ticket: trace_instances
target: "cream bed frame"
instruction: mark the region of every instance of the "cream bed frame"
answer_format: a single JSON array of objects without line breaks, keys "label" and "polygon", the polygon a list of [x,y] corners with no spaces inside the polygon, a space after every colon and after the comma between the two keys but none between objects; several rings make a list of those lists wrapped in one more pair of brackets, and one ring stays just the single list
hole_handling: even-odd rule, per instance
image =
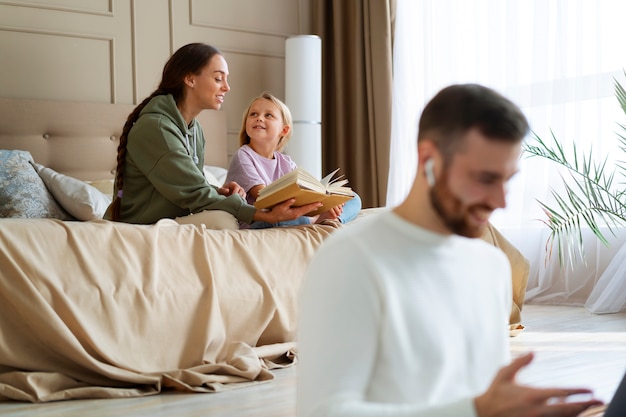
[{"label": "cream bed frame", "polygon": [[[59,101],[28,99],[0,98],[0,149],[16,149],[29,151],[35,161],[56,171],[83,180],[93,181],[113,178],[120,135],[124,124],[134,105],[87,102]],[[204,110],[197,118],[203,129],[206,140],[205,164],[227,168],[228,163],[227,144],[226,113],[221,111]]]}]

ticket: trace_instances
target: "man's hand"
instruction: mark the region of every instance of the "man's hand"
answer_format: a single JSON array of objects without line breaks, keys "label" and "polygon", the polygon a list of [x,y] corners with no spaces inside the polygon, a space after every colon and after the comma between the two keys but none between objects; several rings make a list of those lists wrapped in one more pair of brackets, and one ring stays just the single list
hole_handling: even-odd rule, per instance
[{"label": "man's hand", "polygon": [[218,188],[218,193],[225,196],[229,196],[234,194],[238,194],[243,198],[245,199],[246,195],[246,193],[244,189],[237,183],[233,181],[231,181]]},{"label": "man's hand", "polygon": [[576,417],[588,407],[601,404],[599,400],[592,400],[576,402],[567,402],[567,397],[574,394],[592,393],[589,389],[579,388],[533,388],[517,384],[514,379],[520,369],[528,365],[533,360],[533,354],[529,353],[513,360],[509,365],[500,369],[490,386],[485,393],[475,398],[474,402],[478,417],[495,417],[499,416],[516,417],[539,417],[543,416],[568,417]]},{"label": "man's hand", "polygon": [[257,210],[253,218],[254,221],[261,221],[269,223],[275,223],[283,221],[292,220],[305,215],[310,212],[320,207],[323,203],[319,202],[312,203],[298,207],[292,207],[296,199],[291,199],[273,207],[270,211]]}]

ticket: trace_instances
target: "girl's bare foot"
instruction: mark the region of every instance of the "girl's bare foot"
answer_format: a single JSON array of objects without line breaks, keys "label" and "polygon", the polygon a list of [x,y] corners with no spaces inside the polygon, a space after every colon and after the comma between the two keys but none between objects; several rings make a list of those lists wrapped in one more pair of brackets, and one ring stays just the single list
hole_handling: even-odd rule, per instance
[{"label": "girl's bare foot", "polygon": [[316,216],[317,217],[315,220],[310,222],[313,223],[319,224],[329,220],[334,220],[339,221],[338,218],[341,214],[343,209],[343,205],[339,205],[327,211]]}]

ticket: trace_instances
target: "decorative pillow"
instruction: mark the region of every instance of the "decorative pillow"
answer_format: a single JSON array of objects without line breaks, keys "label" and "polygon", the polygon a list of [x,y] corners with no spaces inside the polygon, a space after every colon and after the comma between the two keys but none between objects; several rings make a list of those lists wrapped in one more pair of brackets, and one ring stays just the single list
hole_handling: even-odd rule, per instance
[{"label": "decorative pillow", "polygon": [[71,220],[72,218],[55,200],[36,171],[31,154],[27,151],[15,150],[0,150],[0,217],[35,218],[55,218],[63,220]]},{"label": "decorative pillow", "polygon": [[62,174],[40,164],[35,164],[39,175],[56,200],[60,203],[63,208],[78,220],[86,221],[98,219],[102,218],[112,199],[111,197],[103,193],[93,186],[81,180]]},{"label": "decorative pillow", "polygon": [[203,170],[205,176],[208,182],[212,185],[219,187],[223,185],[228,171],[224,168],[215,166],[204,165]]}]

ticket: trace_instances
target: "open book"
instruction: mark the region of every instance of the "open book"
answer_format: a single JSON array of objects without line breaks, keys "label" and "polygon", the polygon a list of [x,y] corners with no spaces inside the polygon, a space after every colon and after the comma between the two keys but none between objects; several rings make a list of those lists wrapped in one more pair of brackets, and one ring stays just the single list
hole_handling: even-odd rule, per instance
[{"label": "open book", "polygon": [[301,168],[296,168],[260,190],[259,194],[254,206],[259,209],[269,209],[275,205],[291,198],[296,198],[294,206],[301,206],[310,203],[320,201],[324,205],[306,215],[313,216],[325,212],[338,205],[353,198],[354,194],[351,188],[345,185],[348,181],[341,176],[336,178],[334,176],[339,170],[339,168],[329,174],[320,181]]}]

